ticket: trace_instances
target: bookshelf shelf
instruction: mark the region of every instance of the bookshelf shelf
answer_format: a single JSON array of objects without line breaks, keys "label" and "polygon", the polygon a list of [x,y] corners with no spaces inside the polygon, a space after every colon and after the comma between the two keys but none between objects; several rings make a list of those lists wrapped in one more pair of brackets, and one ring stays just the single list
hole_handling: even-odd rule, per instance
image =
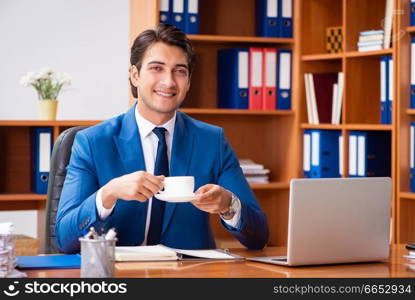
[{"label": "bookshelf shelf", "polygon": [[415,193],[407,192],[400,192],[399,195],[400,198],[409,199],[415,200]]},{"label": "bookshelf shelf", "polygon": [[274,115],[289,116],[294,115],[294,112],[290,110],[260,110],[228,109],[213,109],[193,108],[182,108],[181,111],[188,114],[193,114],[193,115],[197,114],[210,115],[248,115],[246,116],[253,115],[263,115],[276,116]]},{"label": "bookshelf shelf", "polygon": [[370,124],[342,124],[338,125],[328,124],[314,124],[302,123],[301,126],[302,129],[316,129],[335,130],[339,130],[343,129],[348,130],[365,130],[372,131],[370,130],[388,131],[392,130],[392,125]]},{"label": "bookshelf shelf", "polygon": [[18,193],[14,194],[0,194],[0,201],[39,201],[43,202],[46,201],[46,195],[37,194],[31,193],[24,193],[16,194]]},{"label": "bookshelf shelf", "polygon": [[220,42],[227,43],[258,43],[281,44],[293,44],[295,39],[289,38],[268,38],[264,37],[244,36],[236,36],[214,35],[188,35],[191,41],[200,42],[211,42],[216,43]]},{"label": "bookshelf shelf", "polygon": [[411,115],[415,115],[415,109],[406,109],[406,114]]},{"label": "bookshelf shelf", "polygon": [[344,127],[343,125],[325,124],[314,124],[302,123],[301,126],[302,129],[317,129],[334,130],[340,130]]},{"label": "bookshelf shelf", "polygon": [[406,26],[406,31],[410,33],[414,33],[415,31],[415,26],[408,26],[407,28]]},{"label": "bookshelf shelf", "polygon": [[95,125],[103,121],[95,120],[60,120],[52,121],[30,120],[0,120],[0,126],[23,126],[21,127],[34,126],[50,127],[59,126],[67,127],[78,126],[90,126]]},{"label": "bookshelf shelf", "polygon": [[324,53],[322,54],[312,54],[304,55],[301,57],[302,61],[311,61],[330,60],[335,60],[342,59],[344,55],[343,53]]},{"label": "bookshelf shelf", "polygon": [[289,189],[289,183],[287,182],[270,182],[272,183],[264,184],[250,184],[251,188],[254,190],[270,190],[285,189]]},{"label": "bookshelf shelf", "polygon": [[393,49],[391,47],[390,49],[386,49],[374,51],[364,51],[366,52],[358,51],[353,51],[347,52],[345,53],[345,57],[351,58],[356,57],[376,56],[380,56],[392,54],[393,53]]}]

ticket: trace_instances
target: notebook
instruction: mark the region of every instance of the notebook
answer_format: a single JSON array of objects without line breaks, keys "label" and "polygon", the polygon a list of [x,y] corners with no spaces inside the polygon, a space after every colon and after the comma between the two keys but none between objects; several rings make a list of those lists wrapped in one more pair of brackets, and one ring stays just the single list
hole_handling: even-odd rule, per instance
[{"label": "notebook", "polygon": [[316,179],[293,179],[290,184],[288,235],[287,256],[261,257],[246,258],[250,260],[266,263],[290,266],[345,263],[376,261],[386,259],[389,255],[392,186],[390,177],[340,178]]},{"label": "notebook", "polygon": [[71,268],[80,268],[81,258],[79,254],[74,254],[72,255],[49,255],[27,256],[17,256],[17,269],[38,269]]},{"label": "notebook", "polygon": [[243,257],[232,254],[226,249],[217,249],[195,250],[188,250],[171,248],[160,244],[161,245],[143,246],[119,246],[115,247],[115,261],[161,261],[184,260],[195,259],[193,260],[206,259],[223,260],[234,259],[244,259]]}]

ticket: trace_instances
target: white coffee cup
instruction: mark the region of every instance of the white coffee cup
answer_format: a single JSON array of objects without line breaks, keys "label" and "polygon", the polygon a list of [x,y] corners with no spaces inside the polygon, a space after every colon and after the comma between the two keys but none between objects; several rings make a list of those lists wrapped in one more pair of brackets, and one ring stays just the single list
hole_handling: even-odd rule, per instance
[{"label": "white coffee cup", "polygon": [[165,177],[164,182],[164,190],[160,192],[165,194],[179,196],[177,195],[184,196],[185,196],[193,194],[194,190],[194,188],[195,180],[193,176],[172,176],[168,177]]}]

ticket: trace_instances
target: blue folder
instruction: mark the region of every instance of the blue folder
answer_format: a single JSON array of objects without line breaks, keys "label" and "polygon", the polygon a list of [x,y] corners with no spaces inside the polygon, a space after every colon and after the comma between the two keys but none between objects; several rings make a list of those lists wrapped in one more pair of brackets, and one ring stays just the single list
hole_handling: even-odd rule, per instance
[{"label": "blue folder", "polygon": [[185,23],[185,0],[171,0],[170,5],[170,9],[172,13],[172,21],[171,25],[175,26],[183,32],[186,32]]},{"label": "blue folder", "polygon": [[230,49],[218,50],[217,71],[217,95],[218,107],[221,108],[248,109],[249,98],[248,87],[249,63],[249,52],[248,48],[234,48]]},{"label": "blue folder", "polygon": [[415,122],[411,122],[410,127],[410,190],[415,193]]},{"label": "blue folder", "polygon": [[280,15],[278,15],[279,10],[278,8],[279,0],[255,0],[255,27],[257,36],[268,37],[280,37],[281,20]]},{"label": "blue folder", "polygon": [[78,254],[74,254],[70,255],[50,255],[28,256],[17,256],[17,269],[44,269],[69,268],[73,269],[80,268],[81,260],[81,256]]},{"label": "blue folder", "polygon": [[50,168],[50,159],[52,151],[53,143],[53,139],[52,128],[34,128],[31,130],[32,140],[32,189],[34,193],[41,194],[47,194],[48,181]]},{"label": "blue folder", "polygon": [[411,5],[410,10],[410,24],[411,26],[415,26],[415,0],[411,0],[410,7]]},{"label": "blue folder", "polygon": [[387,112],[387,124],[392,124],[392,118],[393,94],[393,59],[391,55],[388,55],[387,58],[388,62],[387,67],[388,65],[388,78],[387,82],[388,86],[387,107],[386,114]]},{"label": "blue folder", "polygon": [[279,0],[279,4],[278,6],[280,19],[279,24],[280,28],[279,33],[279,37],[287,38],[291,38],[293,35],[293,0]]},{"label": "blue folder", "polygon": [[291,110],[291,84],[292,62],[292,51],[285,49],[279,49],[277,53],[277,90],[276,109],[287,110]]},{"label": "blue folder", "polygon": [[415,108],[415,75],[413,71],[411,70],[414,68],[413,65],[415,62],[415,37],[412,37],[411,42],[411,66],[410,91],[410,106],[411,108]]},{"label": "blue folder", "polygon": [[160,10],[159,8],[160,16],[160,22],[166,24],[172,24],[172,14],[171,1],[169,0],[161,0],[160,3]]},{"label": "blue folder", "polygon": [[339,159],[340,155],[339,148],[339,138],[341,135],[341,131],[337,130],[310,130],[311,134],[311,170],[309,174],[309,178],[332,178],[341,177],[339,167]]},{"label": "blue folder", "polygon": [[388,118],[389,114],[388,113],[389,105],[388,101],[389,95],[389,61],[388,56],[384,56],[380,57],[380,95],[381,99],[380,104],[380,109],[381,115],[380,113],[381,124],[390,124]]},{"label": "blue folder", "polygon": [[185,0],[185,33],[188,34],[199,34],[199,0]]}]

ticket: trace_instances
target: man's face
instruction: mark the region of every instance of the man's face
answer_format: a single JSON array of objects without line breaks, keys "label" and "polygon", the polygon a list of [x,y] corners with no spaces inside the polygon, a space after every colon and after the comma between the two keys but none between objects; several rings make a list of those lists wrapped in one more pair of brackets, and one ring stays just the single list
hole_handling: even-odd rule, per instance
[{"label": "man's face", "polygon": [[147,49],[143,59],[140,71],[138,71],[134,65],[131,72],[131,78],[133,85],[137,87],[138,96],[142,103],[139,103],[139,109],[141,113],[150,118],[168,119],[173,116],[175,111],[182,103],[190,87],[190,82],[187,57],[184,51],[180,48],[176,46],[171,46],[158,41]]}]

